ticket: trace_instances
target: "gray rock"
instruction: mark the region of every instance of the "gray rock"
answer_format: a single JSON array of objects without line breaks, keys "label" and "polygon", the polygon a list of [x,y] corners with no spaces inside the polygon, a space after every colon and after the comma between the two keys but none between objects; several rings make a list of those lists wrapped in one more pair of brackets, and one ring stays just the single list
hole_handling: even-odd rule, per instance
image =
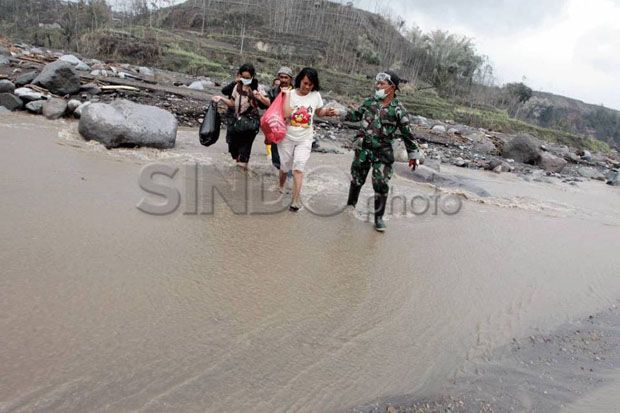
[{"label": "gray rock", "polygon": [[35,71],[31,71],[23,74],[16,79],[14,84],[18,87],[22,87],[28,84],[32,83],[38,74],[39,73]]},{"label": "gray rock", "polygon": [[500,159],[494,159],[489,162],[487,169],[491,170],[496,173],[509,172],[513,171],[514,167],[510,164]]},{"label": "gray rock", "polygon": [[446,127],[442,125],[436,125],[432,127],[431,132],[437,134],[442,134],[446,133]]},{"label": "gray rock", "polygon": [[1,79],[3,80],[0,80],[0,93],[13,93],[15,89],[15,85],[10,81],[5,79]]},{"label": "gray rock", "polygon": [[141,76],[148,77],[154,77],[154,71],[151,69],[147,67],[142,66],[138,68],[138,72]]},{"label": "gray rock", "polygon": [[395,162],[408,162],[409,159],[408,154],[404,145],[401,140],[395,140],[392,145],[393,149],[394,158]]},{"label": "gray rock", "polygon": [[10,59],[6,56],[0,55],[0,66],[5,66],[10,64]]},{"label": "gray rock", "polygon": [[64,99],[60,98],[53,98],[46,101],[43,105],[42,112],[45,117],[52,120],[62,117],[65,113],[67,109],[67,103]]},{"label": "gray rock", "polygon": [[39,100],[43,99],[44,97],[41,93],[33,91],[33,90],[29,88],[21,87],[22,88],[17,88],[13,93],[19,97],[24,101],[27,102]]},{"label": "gray rock", "polygon": [[343,114],[346,113],[346,107],[337,101],[335,100],[330,100],[330,101],[326,103],[324,107],[328,109],[333,108],[337,110],[339,114]]},{"label": "gray rock", "polygon": [[479,153],[488,155],[489,154],[494,154],[498,151],[497,150],[493,142],[489,139],[485,137],[484,138],[474,144],[473,148],[472,148],[474,152],[478,152]]},{"label": "gray rock", "polygon": [[97,70],[93,70],[89,73],[93,76],[98,76],[109,77],[107,76],[113,77],[114,75],[114,73],[110,71],[103,69],[95,69]]},{"label": "gray rock", "polygon": [[80,87],[80,91],[86,93],[94,95],[100,94],[101,93],[101,89],[100,88],[97,84],[93,83],[90,83],[83,85]]},{"label": "gray rock", "polygon": [[569,153],[564,154],[564,159],[568,161],[573,163],[577,163],[579,162],[581,158],[577,155],[571,152],[567,152]]},{"label": "gray rock", "polygon": [[539,162],[541,155],[540,145],[539,141],[530,135],[526,134],[521,134],[516,136],[505,145],[502,152],[503,157],[512,159],[518,162],[535,165]]},{"label": "gray rock", "polygon": [[558,173],[562,171],[565,167],[567,165],[567,161],[563,159],[548,152],[542,152],[538,164],[540,167],[547,171]]},{"label": "gray rock", "polygon": [[17,110],[23,108],[23,101],[18,97],[10,93],[0,93],[0,105],[11,111]]},{"label": "gray rock", "polygon": [[45,102],[45,100],[37,100],[39,101],[34,101],[28,102],[25,106],[26,109],[30,112],[36,114],[41,114],[43,110],[43,105]]},{"label": "gray rock", "polygon": [[79,92],[80,88],[80,79],[78,74],[71,64],[61,60],[45,65],[42,71],[33,82],[33,84],[41,86],[45,88],[52,93],[60,95],[73,94]]},{"label": "gray rock", "polygon": [[429,127],[429,123],[427,118],[420,116],[414,116],[412,119],[413,124],[426,127]]},{"label": "gray rock", "polygon": [[0,115],[5,115],[9,113],[11,113],[11,111],[10,111],[3,106],[0,106]]},{"label": "gray rock", "polygon": [[11,54],[9,50],[2,46],[0,46],[0,56],[11,56]]},{"label": "gray rock", "polygon": [[194,90],[198,90],[202,91],[204,90],[204,86],[201,81],[194,81],[187,87]]},{"label": "gray rock", "polygon": [[86,59],[83,61],[94,68],[92,69],[103,68],[101,67],[95,67],[93,66],[100,65],[104,65],[102,64],[104,63],[97,59]]},{"label": "gray rock", "polygon": [[577,171],[579,175],[586,178],[598,180],[605,181],[605,176],[596,169],[592,167],[578,167]]},{"label": "gray rock", "polygon": [[80,62],[79,64],[75,66],[75,69],[79,71],[89,71],[91,70],[90,66],[89,66],[85,63],[84,62]]},{"label": "gray rock", "polygon": [[620,171],[615,171],[611,173],[610,173],[608,177],[607,178],[607,184],[613,186],[620,186]]},{"label": "gray rock", "polygon": [[71,54],[67,55],[65,55],[61,56],[58,60],[65,61],[69,63],[74,66],[76,66],[81,63],[83,63],[82,60]]},{"label": "gray rock", "polygon": [[67,110],[69,114],[74,112],[82,103],[80,100],[74,99],[72,99],[67,102]]},{"label": "gray rock", "polygon": [[418,182],[432,183],[440,187],[458,188],[475,194],[482,197],[486,197],[490,196],[490,193],[466,178],[454,176],[438,172],[423,165],[417,167],[413,172],[406,164],[398,163],[394,165],[395,171],[400,177]]},{"label": "gray rock", "polygon": [[145,146],[160,148],[171,148],[175,145],[177,129],[177,120],[171,113],[156,107],[138,104],[125,100],[115,100],[111,104],[99,103],[93,103],[85,107],[81,115],[78,128],[79,132],[88,140],[92,139],[101,142],[107,148]]},{"label": "gray rock", "polygon": [[469,166],[469,162],[468,160],[464,160],[462,157],[458,157],[454,160],[453,164],[459,167],[467,167]]},{"label": "gray rock", "polygon": [[586,150],[585,149],[581,155],[581,159],[590,162],[588,161],[592,161],[593,157],[591,153],[588,151]]},{"label": "gray rock", "polygon": [[80,118],[85,107],[86,107],[92,103],[90,101],[86,101],[88,102],[83,103],[74,110],[73,113],[74,117],[79,118]]}]

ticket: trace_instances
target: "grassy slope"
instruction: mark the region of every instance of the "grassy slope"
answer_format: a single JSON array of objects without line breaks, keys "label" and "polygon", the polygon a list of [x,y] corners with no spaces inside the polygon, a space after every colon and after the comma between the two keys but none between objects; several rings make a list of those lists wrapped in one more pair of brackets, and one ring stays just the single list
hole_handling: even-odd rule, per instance
[{"label": "grassy slope", "polygon": [[[238,36],[230,35],[201,36],[199,32],[188,30],[166,30],[135,26],[129,29],[107,29],[87,34],[81,38],[79,50],[83,54],[105,59],[152,65],[165,69],[196,75],[208,76],[225,81],[232,78],[235,69],[241,63],[247,61],[254,62],[257,67],[259,79],[266,84],[270,84],[274,73],[280,65],[287,64],[298,70],[305,64],[301,61],[287,61],[276,54],[256,49],[254,45],[261,39],[250,34],[245,38],[245,50],[243,56],[239,55],[240,43]],[[448,101],[427,90],[417,92],[409,88],[400,95],[410,112],[433,119],[453,121],[487,129],[507,133],[526,132],[534,134],[544,140],[596,151],[609,152],[610,148],[602,141],[557,130],[544,128],[509,117],[505,111],[489,108],[475,108],[459,105]],[[339,100],[347,104],[354,104],[371,91],[372,81],[362,75],[338,72],[328,67],[318,66],[325,95]],[[104,38],[123,45],[135,43],[137,48],[141,42],[152,47],[157,44],[159,51],[151,56],[138,56],[120,47],[112,52],[108,49],[102,52],[99,46]],[[37,28],[29,33],[37,33]]]}]

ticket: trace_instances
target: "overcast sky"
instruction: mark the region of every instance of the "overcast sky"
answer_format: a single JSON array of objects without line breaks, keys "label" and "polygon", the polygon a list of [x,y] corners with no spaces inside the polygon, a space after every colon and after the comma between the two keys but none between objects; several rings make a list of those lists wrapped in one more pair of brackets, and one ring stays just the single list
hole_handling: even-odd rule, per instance
[{"label": "overcast sky", "polygon": [[406,21],[408,26],[417,25],[425,32],[438,29],[468,36],[474,39],[478,52],[489,57],[495,69],[495,73],[500,83],[524,80],[532,88],[576,98],[595,104],[600,104],[620,110],[620,0],[384,0],[353,0],[354,6],[373,11],[379,11],[389,6],[395,16],[401,15]]}]

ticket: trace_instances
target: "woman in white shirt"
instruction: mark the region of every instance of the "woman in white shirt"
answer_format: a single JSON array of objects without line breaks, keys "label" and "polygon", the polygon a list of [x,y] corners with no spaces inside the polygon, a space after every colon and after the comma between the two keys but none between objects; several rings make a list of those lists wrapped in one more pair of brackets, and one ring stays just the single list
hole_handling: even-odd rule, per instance
[{"label": "woman in white shirt", "polygon": [[307,67],[302,69],[295,79],[295,89],[284,91],[284,115],[288,125],[287,133],[283,141],[278,144],[278,151],[280,155],[280,169],[279,182],[280,192],[284,192],[284,188],[288,172],[292,170],[294,182],[292,200],[289,211],[297,212],[301,207],[300,195],[303,182],[303,174],[306,163],[310,156],[314,132],[313,123],[315,115],[322,116],[337,116],[338,112],[333,108],[323,109],[323,101],[319,92],[320,88],[318,74],[315,69]]}]

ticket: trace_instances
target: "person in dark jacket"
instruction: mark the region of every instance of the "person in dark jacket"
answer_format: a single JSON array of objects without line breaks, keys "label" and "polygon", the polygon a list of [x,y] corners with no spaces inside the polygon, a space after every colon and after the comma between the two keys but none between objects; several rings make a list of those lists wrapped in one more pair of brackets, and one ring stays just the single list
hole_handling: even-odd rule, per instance
[{"label": "person in dark jacket", "polygon": [[[259,85],[255,75],[255,69],[252,64],[246,63],[239,68],[237,79],[230,93],[229,97],[219,96],[214,96],[212,101],[217,102],[223,101],[229,108],[234,110],[234,121],[229,125],[227,133],[227,139],[231,156],[241,168],[246,169],[250,158],[251,150],[254,140],[258,132],[258,111],[259,105],[266,106],[269,102],[265,92]],[[230,90],[225,87],[223,91],[227,92]]]}]

